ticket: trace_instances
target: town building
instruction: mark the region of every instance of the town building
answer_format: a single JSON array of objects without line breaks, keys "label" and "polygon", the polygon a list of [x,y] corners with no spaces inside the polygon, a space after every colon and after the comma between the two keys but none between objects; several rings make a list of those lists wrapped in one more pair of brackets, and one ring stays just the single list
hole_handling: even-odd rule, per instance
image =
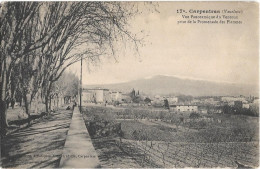
[{"label": "town building", "polygon": [[109,90],[108,89],[96,88],[92,88],[86,89],[88,88],[83,88],[82,91],[82,102],[85,103],[102,103],[106,102],[106,96]]},{"label": "town building", "polygon": [[173,105],[177,103],[178,103],[178,98],[176,97],[169,97],[165,98],[168,100],[169,105]]},{"label": "town building", "polygon": [[233,105],[235,101],[242,101],[243,103],[247,103],[247,101],[245,97],[239,97],[225,96],[226,97],[222,97],[221,100],[223,102],[227,102],[228,103],[233,102]]},{"label": "town building", "polygon": [[170,106],[170,109],[174,111],[181,112],[198,112],[198,106],[196,105],[174,105]]},{"label": "town building", "polygon": [[122,102],[127,103],[131,103],[132,101],[132,99],[129,94],[126,94],[122,93]]},{"label": "town building", "polygon": [[243,104],[242,107],[248,109],[250,108],[250,104]]},{"label": "town building", "polygon": [[227,97],[222,97],[221,100],[223,104],[228,104],[226,105],[233,106],[238,108],[242,108],[243,106],[243,104],[248,104],[248,102],[246,98],[242,96],[238,97],[230,96],[225,96]]},{"label": "town building", "polygon": [[123,99],[122,92],[115,91],[110,93],[110,97],[112,102],[119,101],[117,102],[122,102],[122,97]]}]

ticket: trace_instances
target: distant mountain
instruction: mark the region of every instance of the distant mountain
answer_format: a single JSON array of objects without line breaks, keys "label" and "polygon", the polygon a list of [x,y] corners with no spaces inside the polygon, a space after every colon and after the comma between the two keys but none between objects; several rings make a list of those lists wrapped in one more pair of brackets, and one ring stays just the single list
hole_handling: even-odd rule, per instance
[{"label": "distant mountain", "polygon": [[157,75],[149,78],[145,78],[127,82],[123,83],[112,84],[98,85],[85,85],[84,88],[92,88],[97,87],[106,88],[112,90],[120,91],[125,92],[129,92],[133,89],[138,90],[142,93],[149,95],[164,95],[173,94],[178,95],[180,94],[196,96],[222,96],[226,95],[235,96],[241,95],[250,96],[248,95],[258,96],[259,92],[257,85],[242,84],[226,83],[220,82],[216,82],[201,80],[185,79],[172,76]]}]

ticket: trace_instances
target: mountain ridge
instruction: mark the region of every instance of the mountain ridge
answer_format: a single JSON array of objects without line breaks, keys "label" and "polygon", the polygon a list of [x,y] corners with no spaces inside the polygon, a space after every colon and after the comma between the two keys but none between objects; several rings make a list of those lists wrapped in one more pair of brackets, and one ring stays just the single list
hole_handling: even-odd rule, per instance
[{"label": "mountain ridge", "polygon": [[130,92],[133,88],[140,91],[142,93],[149,95],[167,95],[171,94],[173,95],[177,95],[184,94],[182,95],[203,96],[228,96],[226,95],[235,96],[243,95],[247,96],[251,95],[258,96],[259,94],[258,86],[251,84],[243,84],[223,82],[219,82],[196,79],[182,78],[174,76],[161,75],[158,75],[147,78],[143,78],[126,82],[110,84],[83,85],[84,87],[89,88],[99,87],[117,91],[125,92]]}]

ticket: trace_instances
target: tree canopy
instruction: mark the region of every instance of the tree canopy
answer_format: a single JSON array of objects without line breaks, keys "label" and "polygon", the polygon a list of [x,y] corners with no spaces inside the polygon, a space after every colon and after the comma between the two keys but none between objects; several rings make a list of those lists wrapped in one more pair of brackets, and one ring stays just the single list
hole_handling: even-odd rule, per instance
[{"label": "tree canopy", "polygon": [[[29,106],[33,99],[40,95],[45,101],[47,113],[49,111],[48,104],[51,98],[51,94],[57,89],[58,81],[67,68],[81,59],[85,59],[90,63],[98,62],[101,56],[114,56],[117,51],[116,46],[121,43],[131,43],[135,51],[138,51],[138,47],[142,44],[142,39],[132,32],[128,30],[129,24],[129,20],[140,12],[138,3],[110,2],[6,2],[1,4],[0,19],[0,26],[1,34],[0,38],[1,44],[0,52],[1,54],[0,61],[1,67],[0,71],[1,79],[1,110],[3,110],[1,116],[1,127],[5,128],[8,126],[6,118],[6,99],[9,97],[15,98],[18,93],[21,95],[25,103],[26,113],[30,116],[30,110]],[[73,88],[76,83],[69,86]],[[76,90],[71,93],[76,93]]]}]

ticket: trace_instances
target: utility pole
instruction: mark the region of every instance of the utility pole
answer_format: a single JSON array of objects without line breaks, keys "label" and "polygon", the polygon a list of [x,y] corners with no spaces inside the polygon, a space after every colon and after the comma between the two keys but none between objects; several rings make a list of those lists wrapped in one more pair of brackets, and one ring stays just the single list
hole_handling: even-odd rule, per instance
[{"label": "utility pole", "polygon": [[81,58],[81,66],[80,79],[80,113],[82,110],[82,56]]}]

